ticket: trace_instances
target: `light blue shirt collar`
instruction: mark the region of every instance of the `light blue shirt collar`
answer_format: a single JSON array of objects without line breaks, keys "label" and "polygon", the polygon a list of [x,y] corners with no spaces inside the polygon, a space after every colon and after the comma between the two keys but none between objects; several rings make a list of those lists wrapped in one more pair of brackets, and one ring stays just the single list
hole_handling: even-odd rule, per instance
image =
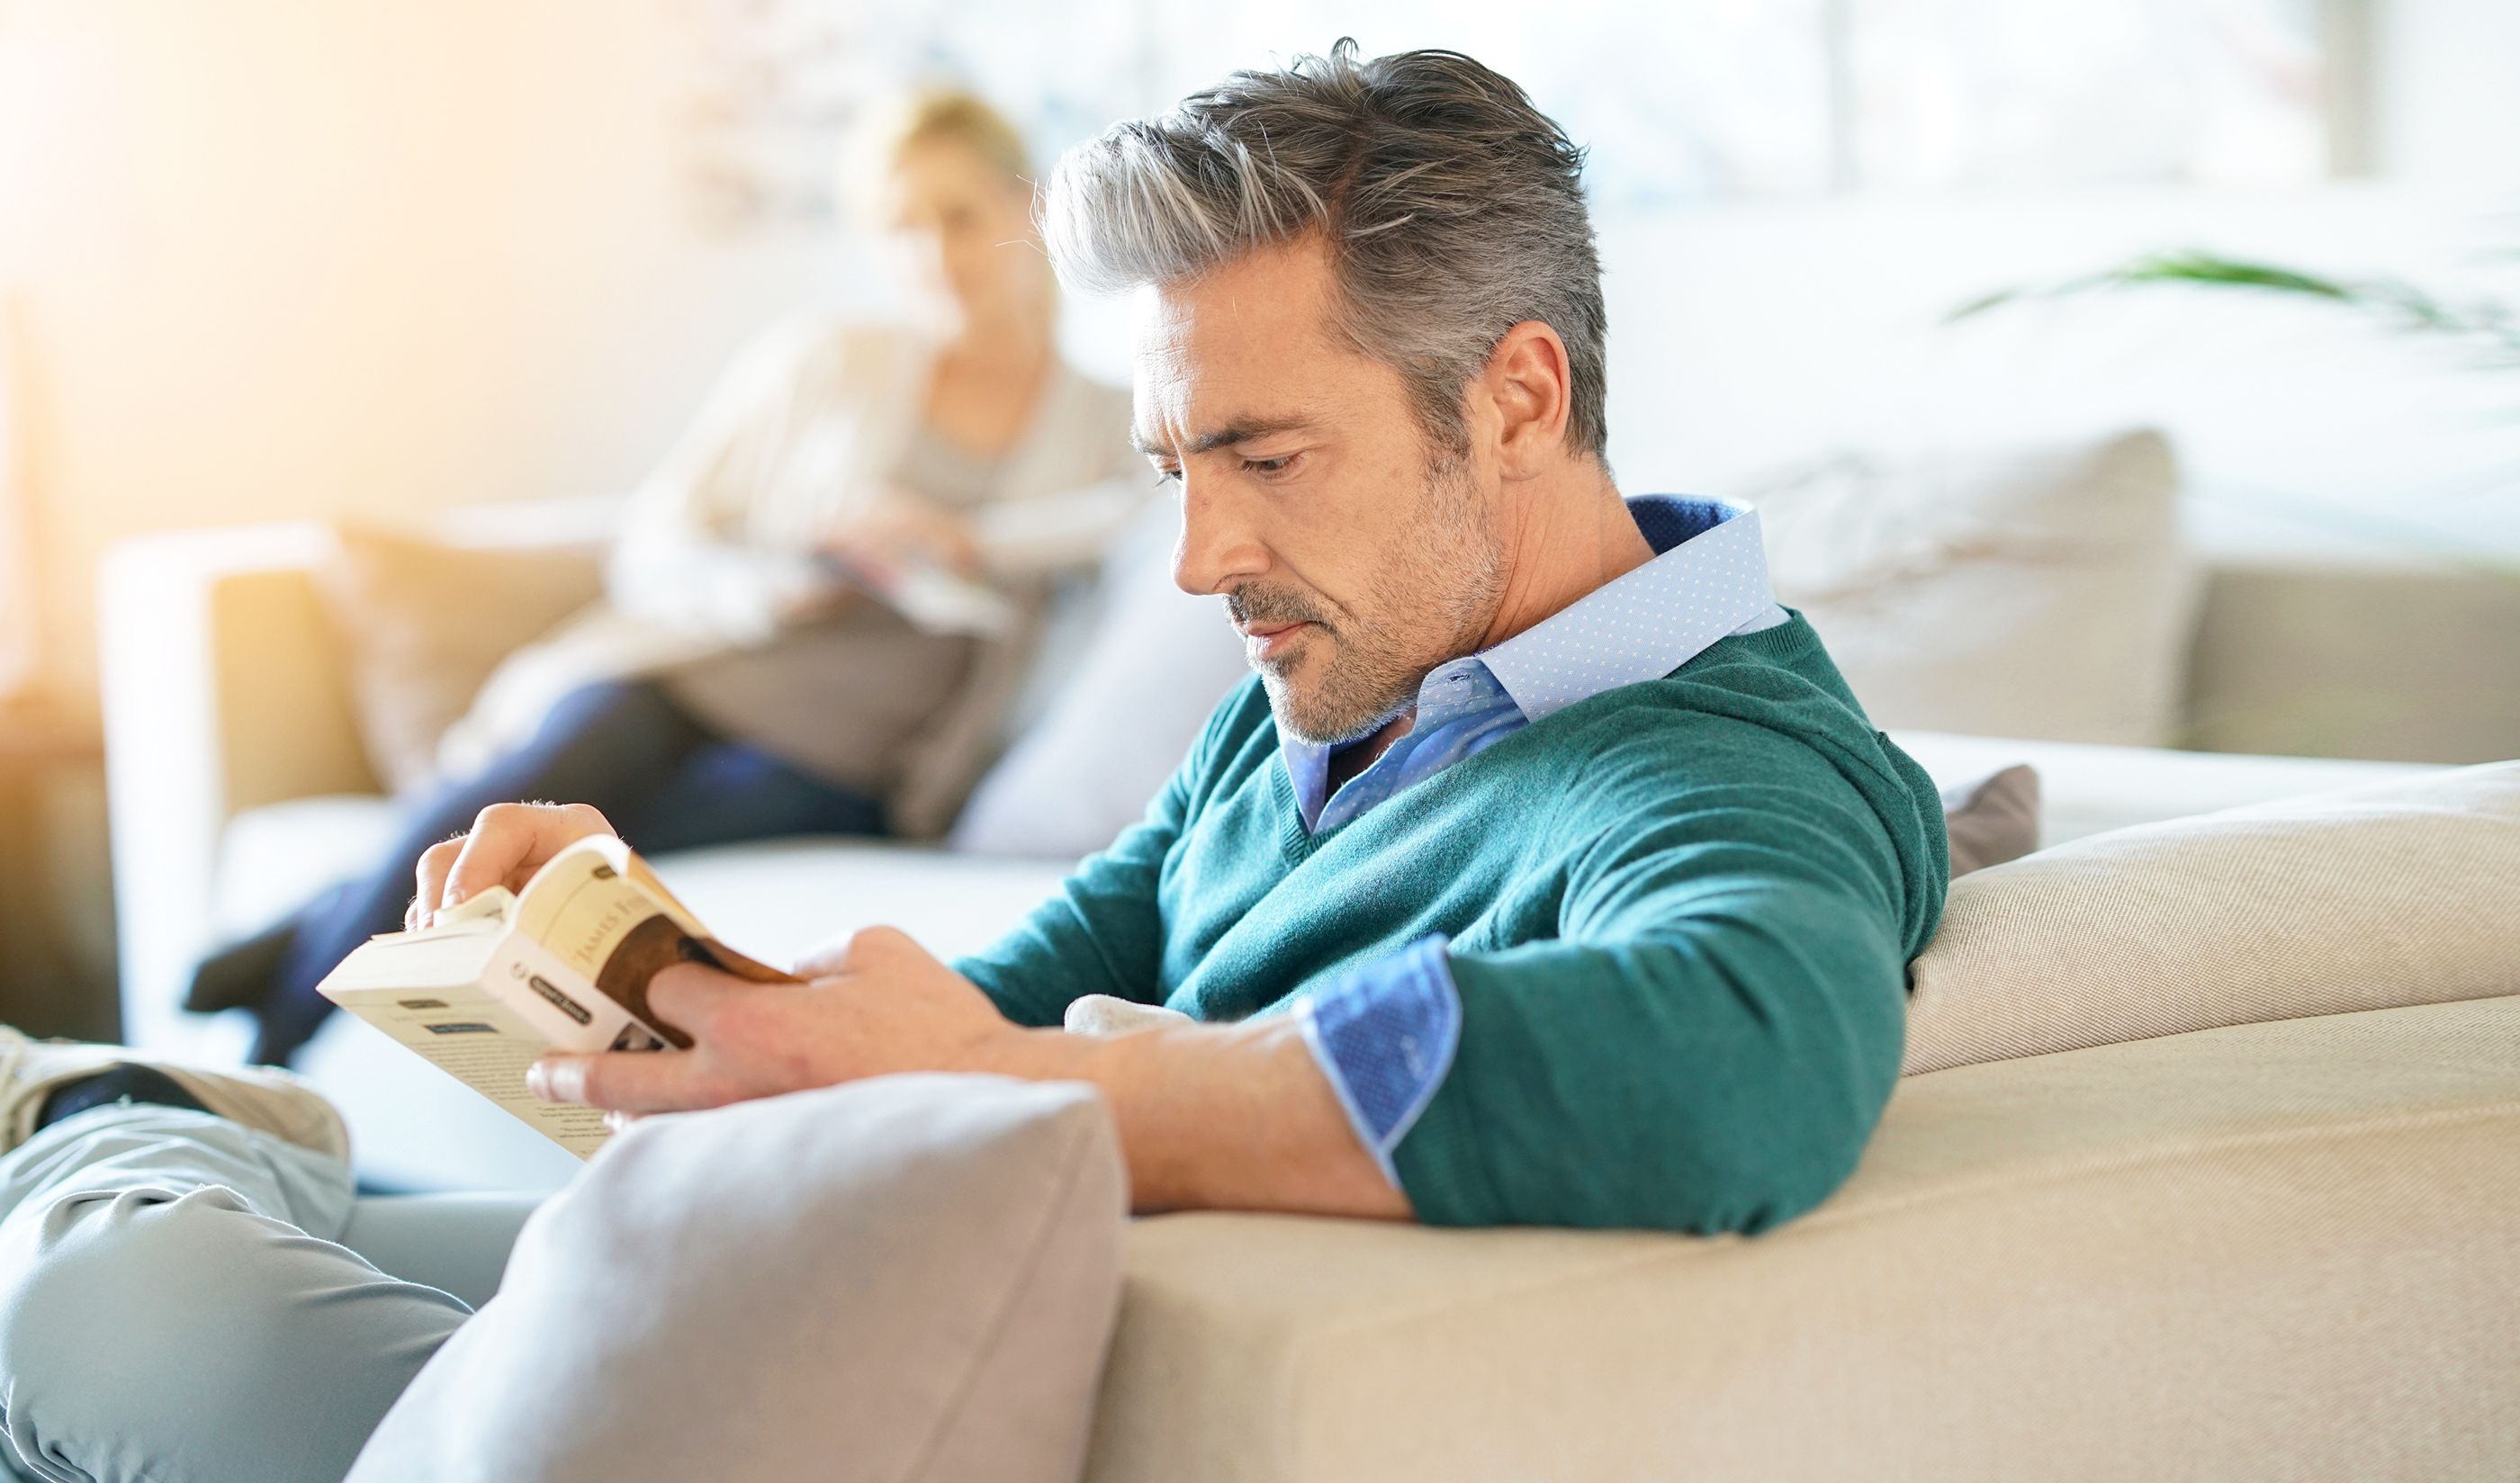
[{"label": "light blue shirt collar", "polygon": [[[1672,496],[1640,496],[1627,506],[1657,556],[1504,643],[1436,667],[1421,684],[1411,733],[1340,792],[1377,779],[1360,793],[1374,801],[1515,730],[1594,695],[1669,674],[1724,637],[1773,626],[1788,616],[1774,601],[1755,511],[1721,501]],[[1282,735],[1282,753],[1306,827],[1318,828],[1325,808],[1330,748]]]}]

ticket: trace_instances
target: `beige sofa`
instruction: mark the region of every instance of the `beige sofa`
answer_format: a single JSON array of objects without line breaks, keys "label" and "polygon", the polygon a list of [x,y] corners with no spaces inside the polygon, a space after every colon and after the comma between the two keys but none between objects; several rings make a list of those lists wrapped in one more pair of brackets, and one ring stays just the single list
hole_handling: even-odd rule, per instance
[{"label": "beige sofa", "polygon": [[[2477,925],[2487,976],[2451,1003],[2238,995],[2252,1022],[2223,1023],[2214,984],[2186,986],[2206,1016],[2086,1037],[2061,1050],[2032,1044],[1907,1078],[1853,1183],[1812,1215],[1756,1240],[1522,1231],[1461,1234],[1283,1218],[1186,1215],[1140,1222],[1090,1471],[1102,1483],[1190,1479],[2104,1478],[2520,1478],[2520,997],[2514,912]],[[242,1032],[174,1008],[192,955],[373,850],[384,807],[352,728],[339,652],[307,578],[326,538],[312,527],[264,527],[152,539],[116,553],[106,585],[108,708],[128,1029],[143,1044],[233,1052]],[[945,953],[982,942],[1037,898],[1064,865],[828,841],[798,841],[668,858],[667,875],[731,939],[772,957],[867,921],[896,921]],[[1908,734],[1900,738],[1941,779],[2026,757],[2043,770],[2048,844],[2330,787],[2429,778],[2425,765],[2190,753]],[[345,1106],[368,1173],[390,1182],[545,1187],[570,1163],[381,1039],[334,1025],[308,1068]],[[2280,613],[2333,614],[2400,576],[2224,570],[2208,584],[2192,706],[2270,728],[2265,706],[2217,707],[2289,662]],[[2426,608],[2511,615],[2520,605],[2493,587],[2444,578],[2374,604],[2365,621],[2422,625]],[[2520,734],[2519,696],[2469,701],[2447,738],[2401,740],[2447,754]],[[2380,663],[2361,679],[2422,688],[2441,676]],[[2289,917],[2258,936],[2310,929]]]}]

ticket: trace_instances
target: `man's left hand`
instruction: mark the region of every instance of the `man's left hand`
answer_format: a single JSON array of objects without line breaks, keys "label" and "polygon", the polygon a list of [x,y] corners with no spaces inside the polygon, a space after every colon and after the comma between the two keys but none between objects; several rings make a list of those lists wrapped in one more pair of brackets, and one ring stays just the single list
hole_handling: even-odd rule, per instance
[{"label": "man's left hand", "polygon": [[993,1070],[1026,1033],[1007,1020],[979,989],[895,928],[874,926],[857,932],[838,953],[821,954],[798,966],[808,982],[757,984],[698,964],[678,964],[654,975],[648,999],[657,1017],[690,1035],[693,1047],[682,1054],[625,1053],[545,1056],[528,1072],[528,1086],[537,1097],[632,1114],[698,1109],[895,1072]]}]

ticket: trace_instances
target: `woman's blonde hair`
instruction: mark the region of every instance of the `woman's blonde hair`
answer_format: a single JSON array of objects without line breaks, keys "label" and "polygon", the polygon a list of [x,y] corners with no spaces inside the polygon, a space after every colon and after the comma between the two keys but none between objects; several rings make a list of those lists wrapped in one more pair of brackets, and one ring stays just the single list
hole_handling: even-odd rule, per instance
[{"label": "woman's blonde hair", "polygon": [[881,178],[918,148],[940,143],[960,145],[1003,176],[1009,185],[1029,189],[1034,177],[1029,155],[1019,131],[1004,114],[977,94],[963,89],[939,86],[914,90],[874,108],[853,131],[842,160],[842,197],[856,204],[871,201]]}]

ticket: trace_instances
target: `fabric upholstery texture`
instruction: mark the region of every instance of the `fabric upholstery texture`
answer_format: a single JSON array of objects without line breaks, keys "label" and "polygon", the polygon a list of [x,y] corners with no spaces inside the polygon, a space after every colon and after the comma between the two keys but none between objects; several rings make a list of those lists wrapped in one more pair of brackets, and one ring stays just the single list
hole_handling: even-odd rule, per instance
[{"label": "fabric upholstery texture", "polygon": [[1086,1086],[931,1075],[889,1077],[634,1125],[524,1226],[498,1294],[449,1339],[381,1423],[350,1475],[353,1483],[552,1483],[581,1479],[660,1480],[1067,1483],[1077,1477],[1117,1293],[1127,1184],[1106,1107]]},{"label": "fabric upholstery texture", "polygon": [[1533,1231],[1445,1232],[1363,1223],[1197,1214],[1145,1220],[1130,1233],[1127,1293],[1096,1430],[1091,1483],[1496,1483],[1705,1479],[1984,1483],[2146,1478],[2425,1480],[2520,1477],[2520,999],[2504,998],[2287,1020],[1946,1070],[1904,1080],[1860,1169],[1836,1195],[1798,1221],[1751,1238]]},{"label": "fabric upholstery texture", "polygon": [[2520,993],[2520,761],[2459,769],[2116,831],[2066,844],[1956,881],[1935,940],[1913,963],[1905,1073],[2255,1021]]}]

